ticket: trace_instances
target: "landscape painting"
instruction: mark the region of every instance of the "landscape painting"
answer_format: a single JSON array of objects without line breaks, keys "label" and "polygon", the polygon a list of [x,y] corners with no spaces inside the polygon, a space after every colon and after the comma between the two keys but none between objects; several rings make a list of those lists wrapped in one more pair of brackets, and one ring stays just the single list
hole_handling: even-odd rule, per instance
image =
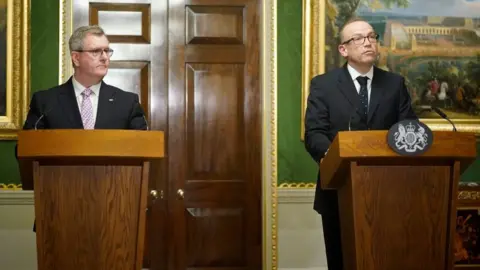
[{"label": "landscape painting", "polygon": [[[446,123],[436,113],[430,110],[430,106],[436,106],[445,112],[447,116],[460,126],[459,130],[480,132],[480,0],[311,0],[321,7],[312,11],[313,21],[325,22],[318,26],[323,36],[313,43],[320,50],[324,50],[321,68],[322,73],[344,64],[344,59],[337,53],[339,28],[352,17],[360,17],[370,22],[379,35],[379,50],[380,54],[377,64],[380,68],[404,75],[415,110],[418,116],[427,123]],[[315,59],[311,59],[306,63],[315,62]],[[312,54],[304,53],[304,57]]]},{"label": "landscape painting", "polygon": [[478,239],[480,227],[480,209],[476,208],[457,208],[456,229],[454,240],[454,257],[455,265],[459,266],[463,265],[474,266],[472,265],[480,266],[480,239]]}]

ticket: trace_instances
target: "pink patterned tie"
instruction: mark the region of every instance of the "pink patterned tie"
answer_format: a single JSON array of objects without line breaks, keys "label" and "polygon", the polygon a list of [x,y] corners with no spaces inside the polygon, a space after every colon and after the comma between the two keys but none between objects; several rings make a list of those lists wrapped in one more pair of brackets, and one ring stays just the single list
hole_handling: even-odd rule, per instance
[{"label": "pink patterned tie", "polygon": [[81,105],[81,115],[83,123],[84,129],[94,129],[93,109],[92,104],[92,103],[89,97],[93,92],[91,89],[87,88],[81,94],[83,97]]}]

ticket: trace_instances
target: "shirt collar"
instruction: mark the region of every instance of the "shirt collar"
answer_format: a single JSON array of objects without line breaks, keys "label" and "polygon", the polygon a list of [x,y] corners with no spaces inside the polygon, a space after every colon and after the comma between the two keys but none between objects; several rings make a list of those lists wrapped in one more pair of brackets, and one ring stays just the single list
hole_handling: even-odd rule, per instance
[{"label": "shirt collar", "polygon": [[369,83],[370,85],[373,79],[373,65],[370,69],[366,74],[362,74],[360,73],[351,66],[352,65],[347,64],[347,68],[351,76],[353,81],[356,81],[357,77],[361,76],[365,76],[369,78],[368,84]]},{"label": "shirt collar", "polygon": [[[76,80],[74,76],[72,76],[72,82],[76,96],[80,96],[81,94],[87,87],[84,86]],[[102,82],[100,80],[100,82],[96,84],[89,87],[92,91],[94,95],[98,96],[99,94],[100,89],[101,85]]]}]

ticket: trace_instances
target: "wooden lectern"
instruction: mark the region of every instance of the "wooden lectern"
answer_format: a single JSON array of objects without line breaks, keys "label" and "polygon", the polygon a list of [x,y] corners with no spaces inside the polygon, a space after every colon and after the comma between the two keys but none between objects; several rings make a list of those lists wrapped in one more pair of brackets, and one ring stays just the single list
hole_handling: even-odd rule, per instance
[{"label": "wooden lectern", "polygon": [[67,269],[84,270],[141,270],[142,266],[148,186],[149,160],[162,158],[164,154],[164,133],[159,131],[103,130],[32,130],[20,132],[18,140],[18,158],[20,163],[29,163],[33,168],[33,177],[22,175],[22,182],[29,187],[33,180],[35,207],[38,270],[63,270]]},{"label": "wooden lectern", "polygon": [[457,188],[460,175],[476,157],[476,139],[473,133],[443,132],[433,132],[433,143],[428,151],[418,156],[402,156],[393,151],[387,144],[387,131],[357,131],[353,132],[340,132],[332,143],[328,152],[320,165],[322,188],[336,189],[338,193],[344,265],[347,270],[449,270],[453,268],[453,239],[455,231]]}]

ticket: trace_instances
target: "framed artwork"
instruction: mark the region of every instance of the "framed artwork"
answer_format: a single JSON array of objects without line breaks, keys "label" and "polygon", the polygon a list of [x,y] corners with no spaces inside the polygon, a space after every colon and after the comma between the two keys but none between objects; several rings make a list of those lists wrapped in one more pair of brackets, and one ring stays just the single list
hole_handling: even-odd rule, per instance
[{"label": "framed artwork", "polygon": [[455,233],[453,246],[454,252],[454,259],[455,269],[467,268],[470,269],[480,269],[480,189],[480,185],[477,183],[462,183],[459,187]]},{"label": "framed artwork", "polygon": [[338,52],[338,36],[340,27],[351,18],[360,17],[368,21],[379,35],[379,55],[377,67],[400,74],[405,77],[414,109],[422,121],[434,130],[452,130],[452,126],[429,108],[433,106],[440,108],[455,123],[457,130],[480,133],[480,0],[303,0],[302,107],[301,135],[303,140],[304,126],[304,116],[311,78],[343,65],[345,61]]},{"label": "framed artwork", "polygon": [[29,50],[30,46],[29,42],[30,32],[29,24],[30,10],[30,0],[0,0],[0,140],[11,140],[16,139],[18,131],[22,128],[23,122],[26,117],[29,99],[30,78],[29,77]]}]

